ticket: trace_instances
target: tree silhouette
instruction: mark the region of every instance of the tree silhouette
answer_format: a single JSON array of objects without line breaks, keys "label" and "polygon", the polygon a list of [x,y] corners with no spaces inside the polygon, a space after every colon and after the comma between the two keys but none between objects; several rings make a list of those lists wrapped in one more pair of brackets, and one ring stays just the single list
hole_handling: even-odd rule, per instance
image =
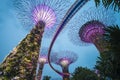
[{"label": "tree silhouette", "polygon": [[73,80],[98,80],[97,74],[96,74],[91,70],[87,68],[79,67],[77,67],[73,73],[72,76],[74,76],[70,79]]},{"label": "tree silhouette", "polygon": [[120,9],[120,0],[94,0],[96,4],[96,6],[99,6],[102,1],[102,5],[103,4],[105,8],[107,8],[111,6],[112,6],[113,9],[117,11],[119,11]]},{"label": "tree silhouette", "polygon": [[120,46],[119,48],[120,44],[120,30],[119,26],[115,25],[117,26],[110,26],[104,30],[106,31],[105,35],[105,40],[109,43],[108,47],[109,51],[102,53],[99,58],[96,65],[96,68],[100,71],[101,77],[105,78],[108,77],[112,78],[114,80],[118,80],[120,79],[119,74],[120,76],[120,67],[119,69],[120,61],[119,62],[120,54]]}]

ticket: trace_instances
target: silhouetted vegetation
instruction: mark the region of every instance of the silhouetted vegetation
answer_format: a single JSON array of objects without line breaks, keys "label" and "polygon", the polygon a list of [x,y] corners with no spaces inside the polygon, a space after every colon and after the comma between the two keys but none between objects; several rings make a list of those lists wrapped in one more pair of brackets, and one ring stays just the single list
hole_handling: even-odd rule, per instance
[{"label": "silhouetted vegetation", "polygon": [[120,64],[120,59],[119,61],[120,57],[120,30],[119,26],[110,26],[104,30],[106,31],[105,35],[105,40],[110,44],[107,46],[109,50],[103,53],[102,52],[99,58],[98,56],[98,62],[97,60],[95,68],[98,69],[102,78],[106,79],[106,77],[108,77],[112,79],[113,80],[120,80],[120,75],[119,77],[120,73],[120,66],[119,68]]},{"label": "silhouetted vegetation", "polygon": [[50,80],[51,77],[49,76],[43,76],[43,80]]},{"label": "silhouetted vegetation", "polygon": [[73,73],[72,76],[74,76],[70,79],[73,80],[98,80],[99,79],[96,73],[93,72],[95,71],[89,70],[91,69],[81,67],[77,67]]},{"label": "silhouetted vegetation", "polygon": [[96,4],[96,6],[98,6],[102,3],[103,4],[105,8],[109,8],[111,5],[112,7],[115,11],[120,11],[120,0],[94,0]]}]

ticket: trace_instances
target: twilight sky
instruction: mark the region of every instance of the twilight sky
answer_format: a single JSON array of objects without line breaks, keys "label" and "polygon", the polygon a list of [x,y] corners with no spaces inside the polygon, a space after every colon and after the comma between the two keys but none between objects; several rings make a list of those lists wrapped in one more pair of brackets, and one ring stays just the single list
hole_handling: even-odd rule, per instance
[{"label": "twilight sky", "polygon": [[[19,20],[15,15],[15,12],[13,8],[12,2],[9,0],[0,0],[0,64],[2,61],[9,53],[14,47],[18,45],[18,43],[30,32],[26,30],[22,27],[22,26]],[[70,65],[70,72],[73,72],[76,67],[80,66],[87,67],[91,69],[93,69],[94,66],[96,62],[97,58],[98,55],[99,57],[99,53],[98,51],[95,47],[95,46],[91,44],[92,45],[86,46],[76,46],[72,44],[68,38],[68,33],[67,35],[68,30],[67,28],[65,29],[66,31],[63,30],[63,31],[60,35],[55,43],[54,48],[53,46],[54,51],[58,52],[61,51],[68,50],[73,51],[79,56],[78,60],[74,63]],[[51,78],[61,77],[53,71],[49,66],[50,65],[45,65],[43,75],[48,75],[53,77]],[[51,39],[52,38],[43,38],[42,42],[42,46],[46,47],[50,47],[49,46]],[[88,8],[88,7],[95,6],[93,2],[93,0],[92,0],[86,4],[81,10],[81,11]],[[116,23],[120,23],[120,21],[118,21],[118,14],[116,14]],[[61,68],[60,67],[53,64],[55,68],[61,70]],[[60,54],[62,54],[61,52]],[[119,17],[120,19],[120,16]]]}]

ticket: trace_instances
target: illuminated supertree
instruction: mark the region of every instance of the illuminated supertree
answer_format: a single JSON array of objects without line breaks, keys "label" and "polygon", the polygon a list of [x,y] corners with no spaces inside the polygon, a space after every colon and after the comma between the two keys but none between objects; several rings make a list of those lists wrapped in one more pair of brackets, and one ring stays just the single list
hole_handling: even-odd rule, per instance
[{"label": "illuminated supertree", "polygon": [[[62,68],[62,72],[65,73],[69,73],[69,65],[73,63],[77,60],[78,56],[73,52],[67,51],[62,51],[56,54],[53,54],[51,57],[51,61],[56,64],[61,66]],[[60,74],[63,76],[63,80],[69,80],[69,75],[64,75]]]},{"label": "illuminated supertree", "polygon": [[115,17],[114,15],[115,13],[109,9],[108,10],[101,6],[100,7],[96,7],[98,8],[94,7],[88,8],[88,9],[81,12],[79,12],[78,16],[74,17],[74,19],[73,19],[75,23],[76,24],[70,24],[72,25],[68,24],[67,26],[69,26],[69,31],[68,35],[70,39],[70,41],[74,44],[78,46],[87,45],[93,43],[97,48],[100,52],[102,52],[108,49],[104,47],[106,46],[105,45],[108,43],[104,42],[103,37],[104,32],[105,34],[104,28],[110,25],[116,24],[115,23]]},{"label": "illuminated supertree", "polygon": [[39,22],[37,21],[43,21],[41,22],[45,23],[45,29],[44,36],[48,38],[49,37],[51,37],[54,32],[56,29],[56,28],[64,16],[64,15],[67,11],[73,2],[73,1],[68,0],[62,1],[64,0],[33,0],[35,1],[31,0],[14,0],[14,4],[16,12],[17,12],[17,16],[22,24],[24,24],[22,25],[26,27],[24,28],[30,29],[34,28],[31,26],[37,25],[35,24]]},{"label": "illuminated supertree", "polygon": [[42,72],[43,72],[44,65],[48,63],[47,55],[48,51],[48,48],[41,48],[40,53],[40,55],[38,61],[38,71],[36,76],[36,80],[41,80],[42,76]]},{"label": "illuminated supertree", "polygon": [[90,21],[85,24],[83,25],[82,26],[79,31],[79,35],[81,40],[87,43],[93,43],[97,48],[100,52],[102,52],[106,51],[107,48],[103,47],[108,44],[105,42],[104,41],[103,37],[104,39],[103,34],[106,32],[104,31],[105,25],[104,24],[98,21]]},{"label": "illuminated supertree", "polygon": [[[49,33],[49,29],[52,29],[52,27],[56,27],[59,21],[61,21],[62,18],[71,4],[71,1],[69,0],[34,0],[13,0],[17,13],[19,17],[19,18],[25,27],[30,27],[28,28],[32,29],[30,33],[24,38],[12,52],[8,55],[0,66],[0,69],[2,69],[2,74],[3,72],[2,79],[5,80],[6,78],[8,79],[12,79],[17,77],[18,78],[21,80],[34,80],[35,76],[36,69],[37,65],[37,61],[39,56],[39,50],[41,45],[41,41],[44,30],[45,30],[46,33],[50,34],[52,33]],[[34,28],[31,26],[35,26]]]}]

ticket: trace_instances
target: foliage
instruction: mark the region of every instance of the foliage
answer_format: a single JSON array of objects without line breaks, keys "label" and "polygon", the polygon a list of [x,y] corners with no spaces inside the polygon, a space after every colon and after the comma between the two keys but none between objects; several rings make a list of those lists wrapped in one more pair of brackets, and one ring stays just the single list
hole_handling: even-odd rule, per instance
[{"label": "foliage", "polygon": [[96,6],[100,5],[101,1],[102,3],[103,4],[105,8],[107,8],[111,6],[112,6],[114,10],[119,11],[120,9],[120,0],[94,0],[96,4]]},{"label": "foliage", "polygon": [[120,59],[119,61],[120,57],[120,30],[119,26],[115,25],[117,26],[110,26],[104,30],[106,31],[105,35],[105,38],[106,42],[110,43],[109,44],[108,47],[109,51],[102,53],[101,54],[97,62],[95,63],[97,63],[95,67],[95,68],[99,70],[100,72],[101,77],[105,78],[108,77],[112,78],[114,80],[120,80],[120,75],[119,77],[120,73],[120,69],[119,64],[120,66]]},{"label": "foliage", "polygon": [[87,68],[79,67],[77,67],[73,73],[72,76],[71,80],[98,80],[97,74],[96,74],[91,70]]},{"label": "foliage", "polygon": [[45,76],[44,75],[43,80],[50,80],[51,77],[49,76]]}]

